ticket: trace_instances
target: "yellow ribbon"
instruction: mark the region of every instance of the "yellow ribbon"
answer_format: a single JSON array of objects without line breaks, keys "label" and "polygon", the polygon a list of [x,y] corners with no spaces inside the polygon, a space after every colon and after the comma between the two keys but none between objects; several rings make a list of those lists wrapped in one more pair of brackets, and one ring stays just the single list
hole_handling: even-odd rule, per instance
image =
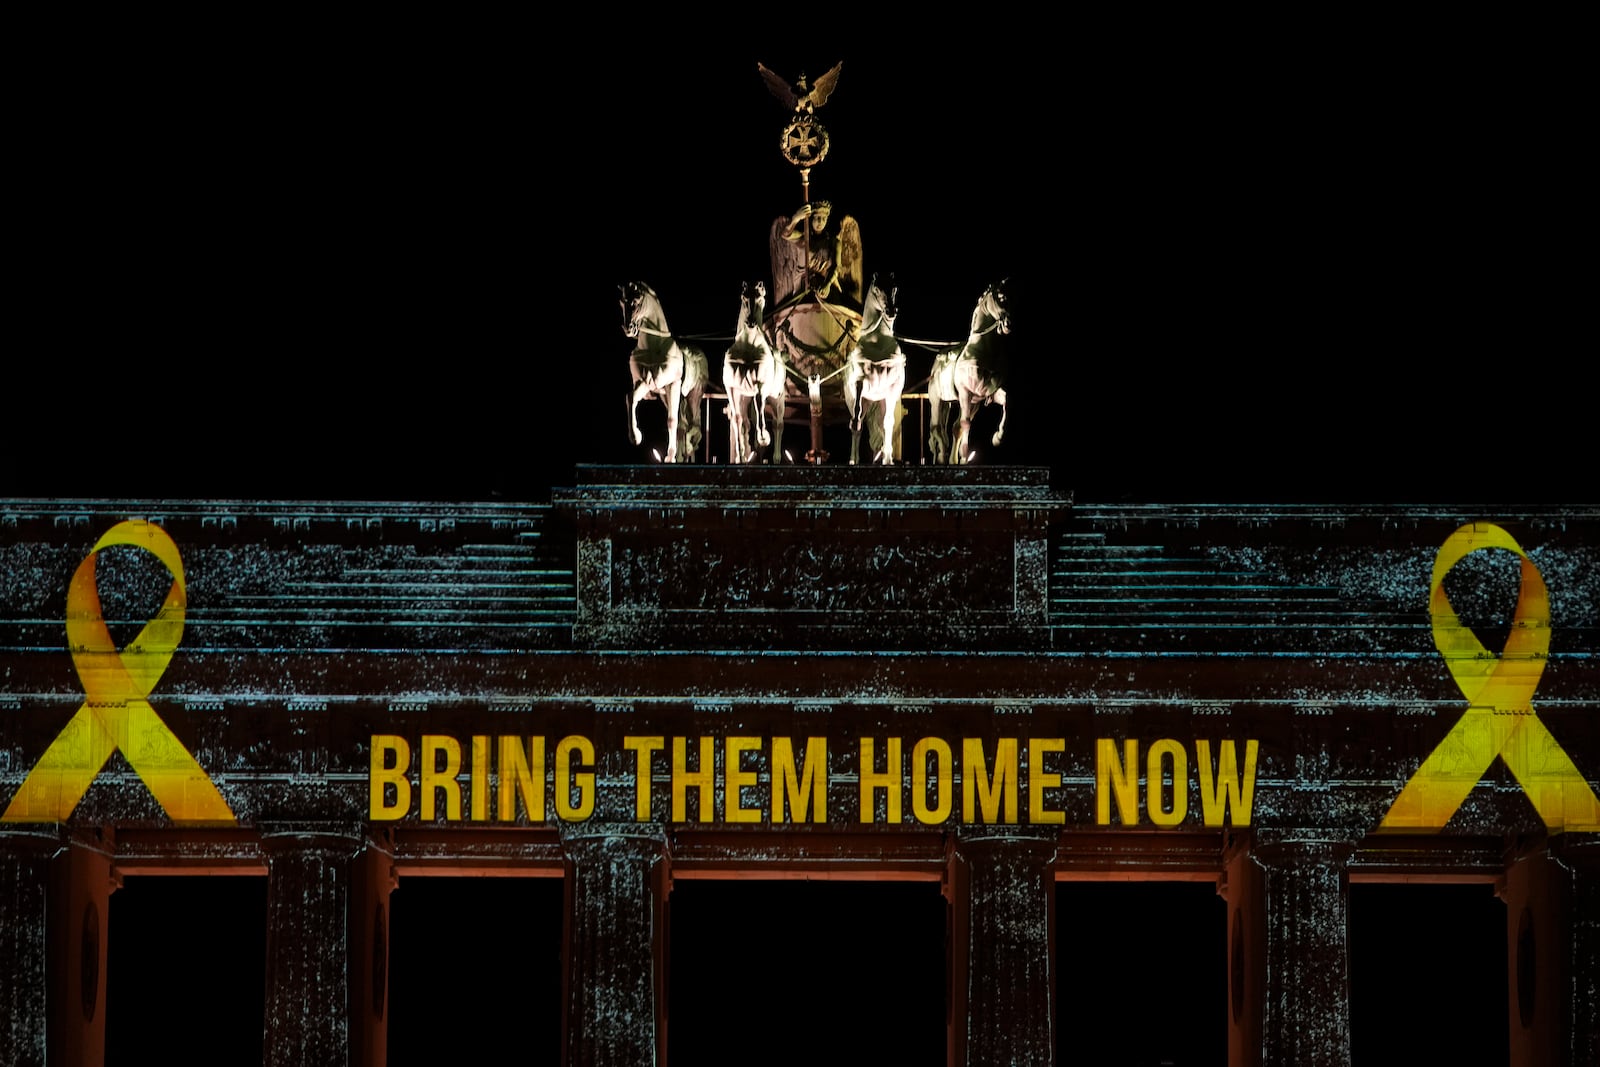
[{"label": "yellow ribbon", "polygon": [[[179,550],[163,529],[142,520],[120,522],[101,537],[72,577],[67,597],[66,628],[72,659],[87,698],[27,776],[0,820],[14,822],[50,822],[67,820],[113,752],[120,751],[172,820],[235,822],[234,815],[206,773],[146,700],[168,666],[182,636],[186,606],[184,575]],[[96,580],[96,556],[100,549],[114,545],[134,546],[151,552],[175,578],[158,613],[120,653],[104,621]]]},{"label": "yellow ribbon", "polygon": [[[1383,829],[1440,829],[1446,824],[1497,757],[1504,761],[1551,832],[1600,829],[1600,798],[1534,712],[1531,701],[1546,662],[1550,645],[1550,610],[1548,592],[1538,568],[1507,531],[1493,524],[1469,524],[1455,531],[1441,547],[1433,568],[1430,597],[1433,637],[1450,673],[1469,702],[1469,709],[1411,777],[1378,828]],[[1506,648],[1497,656],[1489,652],[1456,614],[1442,586],[1446,574],[1470,553],[1490,548],[1507,549],[1520,557],[1521,585]]]}]

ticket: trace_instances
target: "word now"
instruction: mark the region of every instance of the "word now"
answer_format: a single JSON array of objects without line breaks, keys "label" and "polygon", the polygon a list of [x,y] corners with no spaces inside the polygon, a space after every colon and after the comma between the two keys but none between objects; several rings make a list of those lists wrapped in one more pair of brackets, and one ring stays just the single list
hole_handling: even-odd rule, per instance
[{"label": "word now", "polygon": [[[1194,741],[1204,826],[1250,825],[1259,742],[1247,739],[1243,775],[1239,773],[1235,743],[1229,739],[1219,743],[1219,765],[1213,773],[1209,741],[1202,739]],[[1183,823],[1188,811],[1188,776],[1186,752],[1177,740],[1163,739],[1152,744],[1147,752],[1145,812],[1151,823],[1165,828]],[[1138,741],[1124,740],[1124,757],[1119,759],[1112,739],[1096,740],[1096,823],[1110,825],[1112,799],[1116,801],[1119,821],[1130,826],[1139,822],[1138,781]]]},{"label": "word now", "polygon": [[[1057,804],[1068,787],[1056,765],[1067,746],[1066,738],[918,739],[908,747],[902,737],[861,737],[855,742],[855,765],[830,771],[828,738],[628,735],[608,764],[607,783],[632,780],[633,819],[646,823],[670,814],[672,823],[829,823],[830,795],[837,815],[842,804],[859,824],[944,823],[957,816],[964,823],[1065,824],[1068,815]],[[597,764],[595,743],[577,734],[557,740],[548,761],[546,737],[472,735],[465,743],[449,735],[422,734],[414,767],[412,743],[397,734],[371,735],[368,816],[375,821],[399,820],[415,814],[423,821],[471,821],[546,821],[549,806],[561,821],[586,821],[596,807]],[[1097,824],[1110,825],[1114,801],[1119,822],[1134,826],[1143,815],[1157,827],[1177,826],[1189,816],[1189,753],[1174,739],[1150,744],[1141,779],[1138,741],[1096,740],[1095,800]],[[1194,741],[1201,816],[1207,827],[1250,824],[1258,744],[1248,739],[1241,769],[1234,740],[1220,741],[1214,765],[1209,740]]]}]

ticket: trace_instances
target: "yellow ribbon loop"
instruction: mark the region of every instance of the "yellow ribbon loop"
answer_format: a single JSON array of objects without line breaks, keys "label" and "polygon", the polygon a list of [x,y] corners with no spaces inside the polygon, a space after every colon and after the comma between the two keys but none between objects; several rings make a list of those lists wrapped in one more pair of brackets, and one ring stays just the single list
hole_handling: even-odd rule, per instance
[{"label": "yellow ribbon loop", "polygon": [[[1468,710],[1412,776],[1381,823],[1379,829],[1440,829],[1448,822],[1497,757],[1504,761],[1551,832],[1600,829],[1600,798],[1532,709],[1532,698],[1543,671],[1550,647],[1550,608],[1547,588],[1537,567],[1507,531],[1493,524],[1469,524],[1455,531],[1441,547],[1433,568],[1430,596],[1433,638],[1452,676],[1469,703]],[[1443,588],[1444,577],[1470,553],[1493,548],[1509,550],[1520,558],[1521,582],[1510,634],[1500,655],[1490,653],[1457,615]]]},{"label": "yellow ribbon loop", "polygon": [[[27,776],[0,819],[11,822],[66,821],[113,753],[119,751],[174,821],[235,822],[234,815],[204,770],[146,701],[167,668],[182,637],[186,604],[184,574],[179,550],[162,528],[134,519],[116,525],[99,539],[72,577],[67,596],[66,627],[71,657],[87,698]],[[113,545],[134,546],[148,551],[164,564],[174,580],[158,613],[120,653],[104,621],[96,580],[96,556],[101,549]]]}]

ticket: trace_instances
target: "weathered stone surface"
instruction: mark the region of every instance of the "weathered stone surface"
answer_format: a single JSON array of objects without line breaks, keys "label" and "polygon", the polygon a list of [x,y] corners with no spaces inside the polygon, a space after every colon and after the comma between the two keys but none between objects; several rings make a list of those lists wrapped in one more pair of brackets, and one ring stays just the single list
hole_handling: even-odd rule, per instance
[{"label": "weathered stone surface", "polygon": [[[1435,647],[1428,598],[1434,556],[1461,523],[1496,522],[1517,538],[1549,588],[1551,644],[1530,708],[1592,788],[1600,771],[1600,509],[1078,504],[1035,469],[688,467],[587,468],[548,505],[372,505],[251,502],[0,501],[0,798],[10,799],[86,698],[64,631],[68,580],[103,532],[134,515],[163,525],[183,554],[187,599],[184,637],[148,697],[161,723],[209,776],[238,821],[230,826],[176,826],[122,751],[111,755],[65,822],[70,832],[105,827],[113,870],[264,869],[272,872],[268,1057],[343,1062],[380,1046],[340,1001],[352,950],[372,962],[342,924],[359,880],[350,867],[372,817],[374,756],[383,738],[404,741],[413,803],[393,824],[393,863],[409,870],[565,871],[572,897],[570,1017],[593,1023],[567,1035],[574,1062],[644,1062],[659,1051],[660,904],[669,872],[938,878],[957,854],[973,1003],[960,1028],[978,1062],[1047,1062],[1049,1005],[1033,981],[1054,950],[1032,880],[1051,877],[1206,877],[1245,841],[1263,889],[1255,897],[1268,977],[1244,1024],[1260,1062],[1345,1063],[1350,1039],[1342,960],[1343,878],[1496,877],[1519,855],[1549,850],[1575,917],[1561,920],[1563,1020],[1554,1042],[1573,1063],[1593,1059],[1598,978],[1589,833],[1550,834],[1519,780],[1496,758],[1439,832],[1375,832],[1417,766],[1452,736],[1468,705]],[[12,1058],[25,1064],[46,1039],[35,909],[45,873],[19,832],[0,832],[0,905],[13,909],[0,968]],[[97,561],[98,592],[113,637],[129,642],[157,610],[172,578],[141,551],[114,548]],[[1482,552],[1449,575],[1451,601],[1494,657],[1511,629],[1517,568]],[[1249,822],[1207,823],[1200,760],[1251,740],[1258,746]],[[773,741],[827,745],[818,808],[777,812]],[[963,796],[1015,740],[1016,814],[985,813]],[[534,812],[503,771],[500,738],[543,747]],[[928,814],[928,760],[924,739],[949,748],[948,809]],[[1127,806],[1110,803],[1101,740],[1118,756],[1133,742]],[[453,742],[459,765],[424,787],[424,737]],[[1017,1025],[1001,1034],[982,1021],[991,1008]],[[639,774],[638,738],[659,740]],[[417,800],[426,789],[439,809],[424,820]]]},{"label": "weathered stone surface", "polygon": [[1052,868],[1057,848],[1054,836],[1001,831],[958,833],[955,837],[948,891],[952,912],[952,979],[956,986],[957,1061],[974,1067],[1049,1067],[1055,1062],[1054,887]]},{"label": "weathered stone surface", "polygon": [[568,858],[567,1013],[566,1062],[601,1067],[652,1067],[664,1058],[664,974],[661,955],[666,854],[664,837],[633,826],[591,826],[564,834],[563,846]]},{"label": "weathered stone surface", "polygon": [[1348,908],[1346,871],[1353,844],[1323,831],[1285,830],[1258,835],[1249,857],[1263,872],[1265,963],[1268,983],[1261,1026],[1260,1063],[1305,1065],[1309,1067],[1350,1067],[1349,955],[1345,933]]},{"label": "weathered stone surface", "polygon": [[54,827],[32,828],[8,827],[0,830],[0,1062],[25,1067],[43,1067],[46,1061],[47,1017],[47,903],[51,857],[60,845],[60,832]]},{"label": "weathered stone surface", "polygon": [[265,1062],[271,1067],[294,1067],[314,1062],[335,1067],[351,1062],[349,922],[353,860],[360,848],[361,834],[354,828],[270,825],[263,828],[262,840],[268,864],[267,967],[265,1018]]}]

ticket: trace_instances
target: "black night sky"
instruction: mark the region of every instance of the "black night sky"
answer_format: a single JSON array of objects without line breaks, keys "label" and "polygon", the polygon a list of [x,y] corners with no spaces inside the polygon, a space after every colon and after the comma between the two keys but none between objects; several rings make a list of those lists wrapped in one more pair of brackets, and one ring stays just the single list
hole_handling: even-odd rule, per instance
[{"label": "black night sky", "polygon": [[997,15],[938,25],[804,31],[805,20],[708,28],[587,15],[571,26],[375,26],[206,52],[165,46],[63,76],[65,113],[28,129],[39,150],[25,155],[42,225],[18,305],[39,326],[14,336],[12,389],[4,420],[5,496],[540,501],[580,463],[648,462],[623,436],[629,343],[618,327],[617,285],[638,278],[658,290],[675,333],[731,335],[741,279],[767,276],[766,226],[800,203],[799,178],[777,149],[788,114],[757,77],[758,61],[792,79],[844,64],[837,90],[818,114],[832,142],[811,189],[861,222],[866,272],[896,272],[902,337],[958,338],[985,283],[1012,279],[1012,413],[1001,463],[1047,466],[1082,501],[1563,502],[1593,494],[1578,478],[1588,394],[1569,380],[1576,282],[1552,253],[1570,227],[1577,173],[1548,82],[1513,39],[1455,27],[1387,27],[1008,21]]}]

